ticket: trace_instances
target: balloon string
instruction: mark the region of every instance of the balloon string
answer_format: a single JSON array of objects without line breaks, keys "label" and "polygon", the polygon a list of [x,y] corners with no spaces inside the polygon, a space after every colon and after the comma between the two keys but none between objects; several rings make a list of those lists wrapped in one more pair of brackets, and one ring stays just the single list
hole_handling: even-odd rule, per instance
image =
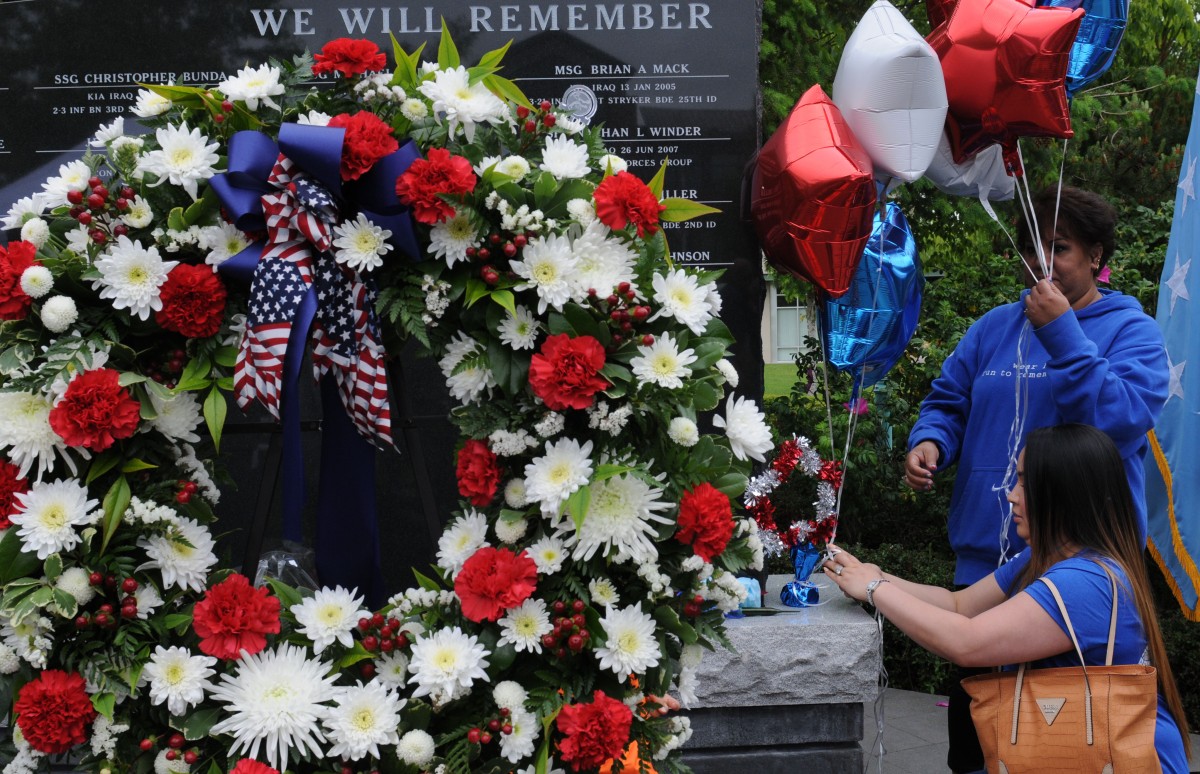
[{"label": "balloon string", "polygon": [[[876,760],[878,774],[882,774],[883,768],[883,761],[886,752],[884,744],[885,716],[885,694],[889,684],[889,676],[884,661],[884,618],[881,612],[877,609],[874,616],[878,634],[880,671],[878,681],[878,691],[873,704],[875,727],[875,736],[869,748],[872,752],[870,757]],[[864,772],[869,771],[871,762],[869,757],[864,763]]]},{"label": "balloon string", "polygon": [[[1025,176],[1016,178],[1016,189],[1026,224],[1030,231],[1031,242],[1034,246],[1039,266],[1043,272],[1043,276],[1050,276],[1050,272],[1041,238],[1041,231],[1034,209],[1031,191],[1028,180]],[[1021,168],[1025,168],[1020,141],[1018,139],[1016,145]]]}]

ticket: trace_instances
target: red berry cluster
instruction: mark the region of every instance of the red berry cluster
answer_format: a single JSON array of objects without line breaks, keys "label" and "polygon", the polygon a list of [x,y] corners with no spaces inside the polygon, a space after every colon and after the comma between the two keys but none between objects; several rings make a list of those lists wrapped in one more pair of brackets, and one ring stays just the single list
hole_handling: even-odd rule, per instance
[{"label": "red berry cluster", "polygon": [[[634,335],[635,326],[646,321],[651,315],[653,310],[649,305],[637,303],[637,294],[629,282],[621,282],[613,293],[601,299],[595,289],[588,289],[589,304],[595,309],[606,315],[609,326],[613,329],[612,340],[614,346],[623,342],[626,338]],[[640,343],[644,346],[651,346],[656,338],[648,333],[641,336]]]},{"label": "red berry cluster", "polygon": [[87,181],[87,191],[70,190],[65,197],[72,206],[68,213],[85,227],[89,227],[89,235],[93,242],[101,245],[105,244],[112,238],[128,234],[129,227],[117,219],[121,213],[127,210],[137,193],[132,187],[124,186],[117,191],[110,191],[101,178],[94,176]]},{"label": "red berry cluster", "polygon": [[696,618],[702,613],[702,606],[705,601],[703,596],[697,594],[688,602],[683,605],[683,611],[684,615],[690,618]]},{"label": "red berry cluster", "polygon": [[99,572],[92,572],[89,576],[89,584],[98,590],[98,599],[103,599],[104,591],[112,591],[119,602],[119,614],[116,606],[110,602],[101,602],[94,614],[80,613],[74,620],[75,628],[81,631],[93,626],[105,629],[115,628],[119,617],[128,620],[135,619],[139,613],[135,593],[139,587],[138,581],[130,576],[119,580],[114,574],[103,574]]},{"label": "red berry cluster", "polygon": [[[182,734],[176,732],[169,735],[166,739],[167,750],[165,756],[166,760],[173,761],[181,759],[190,766],[198,761],[200,756],[198,748],[194,747],[183,751],[187,741]],[[157,737],[146,737],[141,740],[139,744],[140,749],[147,752],[152,751],[156,746],[158,741]]]},{"label": "red berry cluster", "polygon": [[182,504],[187,504],[198,490],[198,486],[195,481],[185,480],[177,480],[177,485],[179,488],[175,496],[176,501]]},{"label": "red berry cluster", "polygon": [[511,712],[506,708],[499,708],[496,715],[489,717],[479,725],[470,728],[467,733],[467,740],[472,744],[487,745],[497,738],[496,734],[509,735],[514,731],[509,719]]},{"label": "red berry cluster", "polygon": [[552,104],[549,100],[544,100],[532,109],[522,105],[517,107],[516,112],[518,119],[524,122],[523,129],[527,134],[535,135],[541,130],[547,130],[555,126],[558,118],[551,112]]},{"label": "red berry cluster", "polygon": [[523,233],[506,236],[496,232],[491,232],[485,241],[485,245],[481,247],[467,247],[464,252],[467,258],[484,262],[480,270],[480,277],[489,285],[496,285],[501,277],[500,271],[489,261],[502,255],[510,260],[516,257],[522,248],[528,244],[529,236]]},{"label": "red berry cluster", "polygon": [[187,351],[178,347],[166,353],[161,357],[151,357],[142,362],[142,371],[151,379],[170,388],[174,388],[187,362]]},{"label": "red berry cluster", "polygon": [[542,645],[558,659],[566,658],[569,653],[573,655],[581,652],[589,645],[590,638],[585,615],[586,605],[581,599],[576,599],[569,601],[557,600],[552,603],[554,630],[542,636]]},{"label": "red berry cluster", "polygon": [[[380,613],[376,613],[369,617],[360,618],[357,625],[363,648],[369,652],[387,654],[399,649],[406,648],[411,644],[407,634],[400,631],[401,621],[389,618]],[[369,679],[375,675],[376,669],[373,662],[367,661],[362,664],[360,670],[364,678]]]},{"label": "red berry cluster", "polygon": [[234,107],[233,103],[230,100],[226,99],[219,104],[220,112],[213,111],[213,121],[219,124],[224,122],[227,114],[233,111]]}]

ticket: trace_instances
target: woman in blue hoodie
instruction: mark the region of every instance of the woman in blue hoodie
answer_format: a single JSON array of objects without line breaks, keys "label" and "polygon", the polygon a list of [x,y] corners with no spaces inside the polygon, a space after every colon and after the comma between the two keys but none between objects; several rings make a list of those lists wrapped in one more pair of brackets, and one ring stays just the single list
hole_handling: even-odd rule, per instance
[{"label": "woman in blue hoodie", "polygon": [[[1011,440],[1035,428],[1068,423],[1090,424],[1103,430],[1117,445],[1132,492],[1140,534],[1146,535],[1143,461],[1148,447],[1147,436],[1167,399],[1168,365],[1160,329],[1134,298],[1097,286],[1096,278],[1114,252],[1116,212],[1098,195],[1075,188],[1054,186],[1040,193],[1032,203],[1036,230],[1023,223],[1019,230],[1028,288],[1019,301],[993,309],[973,324],[944,364],[910,433],[905,481],[918,492],[931,489],[935,472],[958,463],[948,528],[956,560],[955,583],[965,587],[987,576],[1026,546],[1012,525],[1005,496],[1012,482],[1017,451]],[[983,767],[963,693],[951,695],[949,767],[958,773]],[[1043,273],[1032,234],[1039,232],[1049,273]]]}]

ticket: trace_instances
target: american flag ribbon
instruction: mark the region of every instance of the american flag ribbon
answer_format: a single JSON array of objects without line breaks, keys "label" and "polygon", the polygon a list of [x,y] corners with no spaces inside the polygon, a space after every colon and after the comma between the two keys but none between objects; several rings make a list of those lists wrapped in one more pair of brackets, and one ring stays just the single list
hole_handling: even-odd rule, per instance
[{"label": "american flag ribbon", "polygon": [[267,228],[267,244],[254,270],[246,326],[235,367],[234,389],[238,405],[244,410],[257,399],[278,421],[284,378],[284,360],[300,304],[311,289],[317,296],[317,311],[310,334],[313,346],[312,360],[316,379],[332,372],[343,405],[361,436],[379,445],[392,445],[386,369],[379,324],[375,311],[375,284],[336,262],[330,250],[339,213],[332,195],[320,184],[304,176],[286,156],[279,155],[268,181],[275,190],[261,197]]}]

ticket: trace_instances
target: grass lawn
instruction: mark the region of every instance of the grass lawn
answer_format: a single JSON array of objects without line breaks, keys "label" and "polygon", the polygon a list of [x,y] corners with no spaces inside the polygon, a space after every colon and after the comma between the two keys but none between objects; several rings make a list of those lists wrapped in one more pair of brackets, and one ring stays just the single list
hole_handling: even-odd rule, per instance
[{"label": "grass lawn", "polygon": [[787,395],[797,380],[797,370],[795,364],[791,363],[764,364],[764,397],[768,398]]}]

